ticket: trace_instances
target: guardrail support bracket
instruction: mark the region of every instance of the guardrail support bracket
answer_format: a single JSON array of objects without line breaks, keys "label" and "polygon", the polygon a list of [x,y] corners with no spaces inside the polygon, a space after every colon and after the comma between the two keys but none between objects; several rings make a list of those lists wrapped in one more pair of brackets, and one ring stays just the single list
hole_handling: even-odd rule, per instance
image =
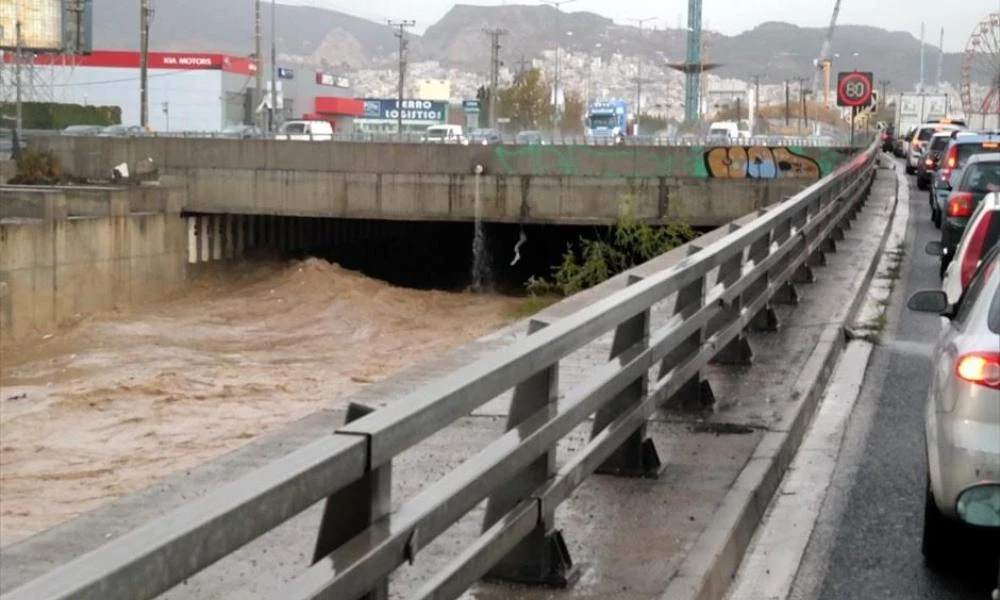
[{"label": "guardrail support bracket", "polygon": [[[662,467],[661,462],[652,439],[646,437],[646,425],[644,424],[625,440],[625,442],[594,472],[602,474],[637,477],[657,477]],[[621,414],[644,399],[648,392],[648,376],[644,374],[597,411],[592,429],[591,440],[595,437]],[[623,352],[639,343],[648,342],[650,314],[647,310],[620,324],[615,330],[610,357],[612,361]],[[641,281],[641,277],[631,276],[628,281],[629,285]]]},{"label": "guardrail support bracket", "polygon": [[716,403],[714,392],[709,381],[701,378],[700,373],[690,379],[674,394],[665,403],[665,407],[690,411],[699,411],[711,410]]},{"label": "guardrail support bracket", "polygon": [[[374,522],[391,513],[391,461],[373,471],[369,471],[365,476],[331,495],[326,501],[315,548],[312,565],[329,555],[340,546],[365,530]],[[348,407],[345,423],[350,423],[374,411],[372,407],[352,402]],[[365,600],[389,600],[388,578],[377,583],[375,588],[361,598]]]},{"label": "guardrail support bracket", "polygon": [[838,225],[832,230],[831,235],[831,240],[838,241],[842,241],[846,239],[844,227],[842,225]]},{"label": "guardrail support bracket", "polygon": [[[526,584],[565,587],[574,579],[573,564],[561,532],[551,529],[554,518],[554,507],[551,514],[542,514],[536,528],[485,575],[483,579]],[[555,474],[555,453],[553,448],[509,480],[508,484],[498,489],[487,501],[486,513],[482,530],[486,531],[520,502],[529,496]],[[516,386],[510,408],[507,424],[507,431],[517,427],[526,418],[547,406],[551,407],[558,398],[558,362]],[[547,326],[547,322],[533,318],[528,325],[529,335]]]},{"label": "guardrail support bracket", "polygon": [[837,251],[836,241],[835,241],[832,236],[823,240],[820,246],[820,250],[825,253],[836,253]]},{"label": "guardrail support bracket", "polygon": [[800,302],[800,295],[793,282],[787,282],[778,288],[772,298],[773,302],[781,304],[790,304],[795,305]]},{"label": "guardrail support bracket", "polygon": [[806,264],[801,264],[792,275],[792,283],[797,283],[810,284],[815,283],[816,279],[815,274],[811,267]]},{"label": "guardrail support bracket", "polygon": [[751,329],[755,331],[778,331],[780,328],[780,322],[774,309],[770,306],[766,306],[758,312],[750,322]]},{"label": "guardrail support bracket", "polygon": [[562,588],[570,587],[579,577],[580,568],[573,564],[565,539],[560,530],[545,532],[541,523],[538,527],[501,561],[483,577],[483,581]]},{"label": "guardrail support bracket", "polygon": [[811,253],[806,263],[810,266],[825,266],[827,262],[826,258],[822,250],[817,249]]},{"label": "guardrail support bracket", "polygon": [[719,365],[750,366],[753,362],[753,350],[746,335],[741,333],[722,348],[718,354],[713,358],[711,362]]}]

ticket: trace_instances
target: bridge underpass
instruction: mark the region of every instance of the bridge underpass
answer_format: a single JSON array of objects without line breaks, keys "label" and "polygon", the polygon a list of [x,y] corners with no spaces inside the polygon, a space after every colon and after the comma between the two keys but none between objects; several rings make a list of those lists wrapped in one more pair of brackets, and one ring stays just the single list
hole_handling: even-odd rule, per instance
[{"label": "bridge underpass", "polygon": [[[753,323],[766,330],[776,317],[780,330],[748,333],[755,359],[754,367],[714,365],[701,370],[717,398],[714,411],[690,411],[707,397],[678,394],[649,421],[647,430],[663,463],[656,479],[626,479],[605,475],[592,477],[557,511],[553,525],[560,528],[581,577],[564,594],[574,597],[654,598],[670,586],[669,598],[682,598],[707,586],[715,589],[727,566],[713,559],[743,535],[732,527],[745,523],[746,501],[753,513],[763,511],[757,496],[768,496],[788,452],[785,442],[806,418],[838,343],[840,325],[850,318],[855,298],[870,272],[892,204],[893,186],[880,173],[873,197],[839,243],[823,244],[822,249],[837,252],[810,256],[810,268],[795,271],[802,302],[793,307],[776,304],[799,296],[785,287],[775,297],[774,312]],[[3,551],[5,591],[47,570],[47,565],[87,551],[192,498],[248,473],[296,447],[328,437],[345,419],[344,400],[203,468],[168,479],[149,490]],[[172,591],[166,597],[272,596],[309,564],[322,510],[320,503]],[[506,393],[394,459],[392,496],[396,507],[419,490],[431,493],[436,479],[448,473],[482,445],[473,442],[502,434],[512,398]],[[526,342],[524,322],[364,390],[351,400],[380,409],[471,362]],[[484,507],[481,503],[434,542],[412,535],[407,545],[414,553],[414,565],[394,574],[393,595],[407,597],[459,552],[469,551],[482,523]],[[559,386],[565,395],[592,377],[611,353],[612,336],[608,333],[559,363]],[[555,325],[586,305],[619,292],[630,279],[625,275],[543,311],[534,323]],[[631,272],[636,282],[654,277],[730,232],[735,235],[752,224],[754,214],[737,228],[723,229]],[[560,467],[586,447],[593,420],[585,420],[559,442],[557,453]],[[549,593],[482,584],[473,593],[476,598],[546,597]],[[665,326],[676,308],[670,298],[651,309],[652,330]],[[706,277],[706,289],[730,285],[725,271]],[[739,362],[747,356],[738,351],[716,357],[718,363]],[[56,540],[74,542],[60,553],[52,552]],[[394,566],[407,557],[393,557]]]}]

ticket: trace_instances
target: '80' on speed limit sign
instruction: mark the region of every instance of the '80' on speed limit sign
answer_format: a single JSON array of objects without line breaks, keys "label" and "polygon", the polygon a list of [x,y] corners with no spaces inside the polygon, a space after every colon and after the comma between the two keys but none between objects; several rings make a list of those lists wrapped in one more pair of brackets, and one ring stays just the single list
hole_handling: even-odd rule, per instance
[{"label": "'80' on speed limit sign", "polygon": [[871,100],[873,92],[873,72],[842,72],[838,74],[837,97],[837,105],[844,107],[861,107],[867,105]]}]

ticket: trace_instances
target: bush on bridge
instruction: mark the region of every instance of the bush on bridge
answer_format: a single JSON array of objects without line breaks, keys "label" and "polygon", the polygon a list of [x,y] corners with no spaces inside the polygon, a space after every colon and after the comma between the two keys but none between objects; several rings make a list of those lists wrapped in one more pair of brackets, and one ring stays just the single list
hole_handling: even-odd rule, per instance
[{"label": "bush on bridge", "polygon": [[577,245],[568,245],[560,264],[552,268],[553,274],[551,279],[532,277],[526,282],[527,291],[534,296],[541,296],[552,293],[568,296],[597,285],[610,278],[660,255],[696,237],[697,233],[687,224],[666,221],[663,225],[652,225],[635,219],[631,204],[627,202],[615,225],[604,232],[599,232],[595,239],[580,238]]}]

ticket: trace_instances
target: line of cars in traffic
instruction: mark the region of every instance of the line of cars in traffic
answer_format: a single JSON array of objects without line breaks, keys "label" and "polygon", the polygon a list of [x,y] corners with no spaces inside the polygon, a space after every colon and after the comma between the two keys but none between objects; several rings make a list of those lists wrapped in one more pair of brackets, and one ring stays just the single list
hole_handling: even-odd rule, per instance
[{"label": "line of cars in traffic", "polygon": [[[924,407],[924,427],[927,470],[923,523],[922,552],[932,568],[950,562],[959,551],[969,548],[969,538],[985,537],[1000,561],[1000,131],[972,131],[961,120],[943,119],[922,124],[905,134],[901,143],[884,139],[884,147],[905,160],[906,173],[915,176],[917,189],[928,193],[929,218],[941,232],[941,239],[928,244],[925,252],[939,258],[938,269],[942,288],[917,292],[907,300],[909,309],[939,315],[944,321],[933,354],[932,379]],[[1000,573],[994,597],[1000,596]]]}]

